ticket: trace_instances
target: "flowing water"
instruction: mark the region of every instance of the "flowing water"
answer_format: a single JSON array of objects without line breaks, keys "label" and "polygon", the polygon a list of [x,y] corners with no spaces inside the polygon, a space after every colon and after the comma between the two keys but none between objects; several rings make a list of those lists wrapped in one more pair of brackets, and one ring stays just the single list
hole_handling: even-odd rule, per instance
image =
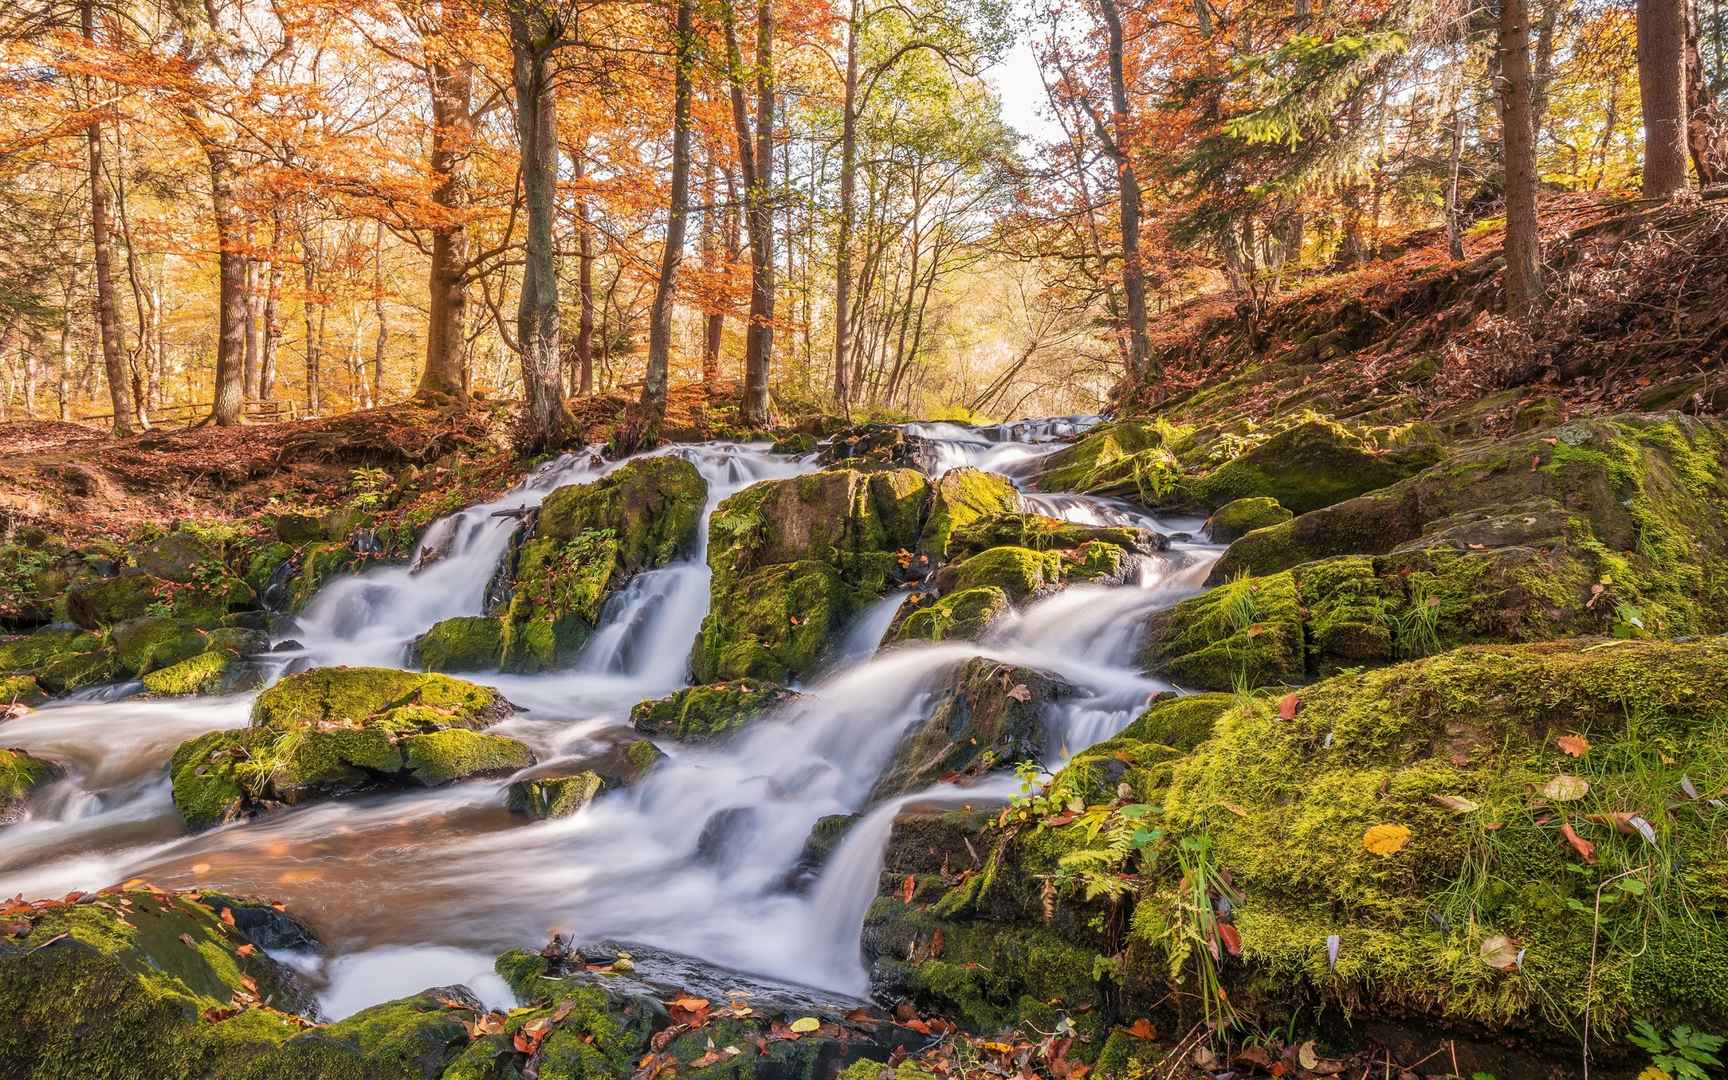
[{"label": "flowing water", "polygon": [[[326,985],[322,1006],[332,1018],[434,984],[464,981],[491,1002],[509,998],[489,967],[496,951],[568,933],[578,941],[621,941],[687,955],[725,968],[853,997],[868,991],[858,941],[895,814],[911,805],[994,805],[1014,793],[1011,778],[989,777],[967,788],[944,786],[870,807],[867,798],[904,732],[926,717],[943,673],[979,656],[1055,672],[1077,691],[1048,706],[1046,766],[1121,730],[1165,684],[1140,674],[1133,660],[1145,615],[1197,591],[1218,550],[1185,538],[1199,523],[1156,519],[1126,504],[1078,495],[1025,494],[1027,508],[1078,522],[1130,524],[1176,536],[1168,549],[1142,558],[1135,579],[1119,587],[1075,586],[999,620],[983,641],[878,649],[899,604],[893,595],[866,607],[841,634],[805,692],[731,741],[711,747],[664,745],[668,758],[636,786],[607,794],[572,818],[530,823],[503,810],[503,781],[474,781],[429,791],[321,803],[189,837],[171,803],[164,765],[177,744],[204,731],[245,725],[251,697],[145,702],[113,693],[83,695],[5,724],[4,741],[64,764],[69,776],[34,801],[30,817],[0,834],[0,894],[52,895],[142,876],[165,886],[197,886],[282,899],[324,933],[327,956],[296,961]],[[317,664],[405,665],[409,642],[438,619],[479,613],[523,514],[559,486],[594,480],[618,466],[583,453],[548,462],[505,496],[435,522],[408,565],[376,567],[328,582],[280,637],[281,671]],[[701,548],[684,561],[638,576],[608,602],[599,628],[574,667],[554,674],[489,677],[522,711],[495,729],[529,743],[543,767],[597,756],[627,736],[630,706],[686,683],[688,655],[709,601],[709,571]],[[932,474],[966,465],[1015,474],[1096,419],[1080,417],[977,428],[951,424],[912,425]],[[708,508],[753,482],[815,470],[814,460],[771,456],[764,446],[716,443],[659,450],[686,456],[708,482]],[[806,837],[820,817],[864,812],[808,889],[791,886]]]}]

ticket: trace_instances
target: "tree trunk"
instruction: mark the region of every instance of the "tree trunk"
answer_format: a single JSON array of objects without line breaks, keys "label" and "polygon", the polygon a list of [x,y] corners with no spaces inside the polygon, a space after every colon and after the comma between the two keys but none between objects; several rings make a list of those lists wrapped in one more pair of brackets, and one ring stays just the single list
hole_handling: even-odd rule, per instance
[{"label": "tree trunk", "polygon": [[720,328],[719,299],[712,293],[719,275],[718,202],[712,151],[705,153],[703,180],[705,207],[700,228],[699,245],[703,269],[708,281],[710,293],[705,317],[702,353],[702,379],[705,392],[712,397],[719,373]]},{"label": "tree trunk", "polygon": [[1501,78],[1499,95],[1505,166],[1506,225],[1504,238],[1506,303],[1508,314],[1518,318],[1528,315],[1541,303],[1543,293],[1538,212],[1536,148],[1532,119],[1532,81],[1530,61],[1530,30],[1525,0],[1502,0],[1499,36]]},{"label": "tree trunk", "polygon": [[272,399],[277,373],[277,356],[281,333],[280,310],[280,297],[284,271],[281,249],[282,237],[282,210],[278,207],[272,209],[272,228],[267,287],[263,307],[262,346],[256,395],[259,400]]},{"label": "tree trunk", "polygon": [[1638,0],[1636,11],[1637,54],[1644,136],[1643,195],[1652,198],[1665,198],[1687,186],[1688,125],[1685,52],[1687,16],[1685,0]]},{"label": "tree trunk", "polygon": [[1699,19],[1695,4],[1688,0],[1685,4],[1687,20],[1685,49],[1687,137],[1689,155],[1700,184],[1710,186],[1720,183],[1728,173],[1728,163],[1722,159],[1720,146],[1714,145],[1711,117],[1711,94],[1705,78],[1699,44]]},{"label": "tree trunk", "polygon": [[219,426],[234,426],[242,424],[246,394],[245,380],[247,292],[247,259],[244,253],[243,214],[234,197],[232,171],[227,151],[208,145],[206,150],[212,186],[212,199],[219,249],[219,310],[217,352],[211,420]]},{"label": "tree trunk", "polygon": [[675,85],[669,215],[658,280],[651,309],[648,360],[641,400],[644,406],[663,414],[667,397],[669,357],[673,309],[687,231],[690,160],[691,69],[694,44],[694,0],[679,0],[674,31],[675,51]]},{"label": "tree trunk", "polygon": [[428,280],[429,319],[424,367],[416,390],[419,396],[467,398],[463,381],[468,247],[465,218],[468,196],[466,159],[475,129],[472,105],[473,66],[469,61],[433,59],[427,66],[434,125],[428,162],[438,182],[431,197],[443,212],[439,226],[433,230]]},{"label": "tree trunk", "polygon": [[383,406],[384,366],[389,329],[388,317],[382,273],[382,237],[383,227],[381,222],[375,224],[373,300],[375,318],[377,326],[373,352],[370,405],[375,408]]},{"label": "tree trunk", "polygon": [[[1160,377],[1160,373],[1152,370],[1147,325],[1144,271],[1141,257],[1139,236],[1142,196],[1132,158],[1132,148],[1128,141],[1130,116],[1124,64],[1124,37],[1120,14],[1115,0],[1098,0],[1107,30],[1109,76],[1111,89],[1113,126],[1107,145],[1119,172],[1119,208],[1128,337],[1128,364],[1131,377],[1142,379]],[[1204,13],[1206,4],[1201,0],[1198,8]]]},{"label": "tree trunk", "polygon": [[768,385],[772,358],[775,294],[773,248],[773,89],[772,66],[773,23],[772,0],[759,0],[755,65],[756,81],[756,112],[754,133],[746,100],[743,63],[736,34],[735,15],[731,0],[723,0],[721,11],[728,55],[728,75],[744,192],[746,226],[751,248],[751,305],[747,329],[745,384],[741,409],[746,424],[766,425],[769,415]]},{"label": "tree trunk", "polygon": [[[104,367],[112,406],[114,432],[119,436],[134,433],[137,425],[125,365],[113,283],[109,193],[106,182],[100,120],[86,126],[91,219],[96,281],[95,308]],[[80,7],[81,27],[85,42],[94,47],[94,0],[83,0]]]},{"label": "tree trunk", "polygon": [[70,403],[72,395],[73,340],[72,307],[70,302],[63,307],[59,343],[59,364],[57,394],[58,402],[57,418],[64,421],[71,419]]},{"label": "tree trunk", "polygon": [[548,67],[545,19],[513,2],[509,14],[520,162],[527,221],[525,251],[516,327],[526,402],[523,430],[525,449],[547,450],[562,444],[569,422],[563,399],[559,344],[559,317],[554,257],[553,224],[555,207],[556,139],[555,102]]},{"label": "tree trunk", "polygon": [[593,346],[594,326],[594,304],[593,277],[594,255],[588,195],[579,187],[586,177],[586,138],[572,153],[573,176],[577,183],[576,209],[578,224],[578,283],[579,317],[576,353],[578,368],[578,393],[584,397],[594,392]]},{"label": "tree trunk", "polygon": [[245,318],[246,342],[244,371],[245,375],[245,395],[250,401],[260,398],[260,386],[265,330],[264,307],[264,283],[270,272],[270,259],[247,258],[246,285],[247,294]]},{"label": "tree trunk", "polygon": [[851,0],[847,29],[847,51],[842,110],[842,131],[839,185],[840,211],[836,249],[834,316],[835,322],[835,365],[833,387],[835,401],[844,411],[849,405],[849,355],[852,347],[850,307],[852,283],[851,250],[853,223],[855,213],[857,98],[859,72],[858,48],[860,0]]}]

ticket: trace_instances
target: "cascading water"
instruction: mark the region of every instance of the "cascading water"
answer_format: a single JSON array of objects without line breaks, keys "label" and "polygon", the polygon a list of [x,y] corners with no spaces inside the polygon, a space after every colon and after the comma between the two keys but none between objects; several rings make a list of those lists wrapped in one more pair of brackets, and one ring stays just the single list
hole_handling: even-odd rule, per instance
[{"label": "cascading water", "polygon": [[[140,875],[167,886],[203,886],[283,898],[327,932],[325,1010],[335,1017],[434,982],[467,981],[485,997],[503,993],[489,974],[490,956],[503,947],[542,940],[550,933],[645,943],[739,970],[853,995],[867,990],[857,940],[895,813],[908,804],[993,804],[1012,794],[1012,782],[994,776],[967,788],[941,787],[867,808],[868,795],[904,733],[928,715],[932,694],[945,671],[976,656],[1038,668],[1067,680],[1076,690],[1049,708],[1047,766],[1123,728],[1164,684],[1137,672],[1136,628],[1147,613],[1197,591],[1217,549],[1180,540],[1142,560],[1137,578],[1121,587],[1076,586],[1013,613],[980,642],[877,649],[900,601],[894,595],[864,609],[835,643],[825,669],[801,695],[726,744],[664,747],[670,756],[639,784],[607,795],[570,819],[525,823],[503,811],[500,781],[313,805],[187,837],[172,806],[162,768],[176,744],[203,731],[246,724],[250,697],[174,702],[77,700],[45,708],[6,726],[6,741],[65,764],[69,778],[8,836],[0,858],[0,893],[52,894]],[[327,583],[285,635],[301,642],[300,662],[402,665],[409,641],[440,619],[476,613],[522,514],[560,485],[593,481],[617,466],[583,453],[547,463],[506,496],[435,522],[408,566],[381,566]],[[708,605],[709,572],[703,549],[683,561],[638,576],[608,602],[600,627],[574,668],[544,675],[488,678],[526,710],[497,728],[530,744],[543,765],[592,757],[616,742],[633,703],[683,685],[691,646]],[[979,429],[941,423],[909,426],[923,440],[933,473],[960,466],[1016,471],[1095,419],[1073,418]],[[814,470],[815,462],[772,456],[763,447],[708,443],[656,452],[684,454],[708,482],[707,511],[749,483]],[[1026,494],[1027,508],[1074,520],[1185,530],[1108,499]],[[807,891],[789,890],[809,830],[823,816],[865,812]]]}]

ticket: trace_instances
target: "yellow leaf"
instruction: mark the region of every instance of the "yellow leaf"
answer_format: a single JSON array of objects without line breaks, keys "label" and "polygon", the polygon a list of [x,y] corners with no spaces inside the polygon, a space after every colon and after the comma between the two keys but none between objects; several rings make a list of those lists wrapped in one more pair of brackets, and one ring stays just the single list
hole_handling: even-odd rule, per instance
[{"label": "yellow leaf", "polygon": [[802,1034],[814,1032],[820,1027],[820,1021],[814,1017],[803,1017],[792,1022],[789,1026],[789,1030],[795,1033]]},{"label": "yellow leaf", "polygon": [[1391,824],[1381,824],[1369,828],[1365,833],[1362,841],[1364,848],[1375,854],[1384,856],[1396,853],[1408,843],[1411,833],[1409,829],[1403,826]]},{"label": "yellow leaf", "polygon": [[1638,1075],[1637,1080],[1672,1080],[1671,1074],[1653,1065],[1646,1068]]},{"label": "yellow leaf", "polygon": [[1587,781],[1579,777],[1567,774],[1558,774],[1541,788],[1541,793],[1547,798],[1556,802],[1566,802],[1580,800],[1588,793],[1590,786]]}]

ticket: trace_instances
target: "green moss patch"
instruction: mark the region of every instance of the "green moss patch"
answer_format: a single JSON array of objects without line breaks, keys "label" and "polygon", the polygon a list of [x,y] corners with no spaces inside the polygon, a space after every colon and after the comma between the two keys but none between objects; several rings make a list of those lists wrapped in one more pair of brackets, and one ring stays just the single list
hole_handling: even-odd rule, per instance
[{"label": "green moss patch", "polygon": [[705,742],[732,735],[772,708],[794,699],[797,695],[773,683],[757,679],[740,679],[728,682],[688,687],[665,697],[642,701],[631,709],[630,722],[642,734],[655,738],[663,737],[682,742]]}]

